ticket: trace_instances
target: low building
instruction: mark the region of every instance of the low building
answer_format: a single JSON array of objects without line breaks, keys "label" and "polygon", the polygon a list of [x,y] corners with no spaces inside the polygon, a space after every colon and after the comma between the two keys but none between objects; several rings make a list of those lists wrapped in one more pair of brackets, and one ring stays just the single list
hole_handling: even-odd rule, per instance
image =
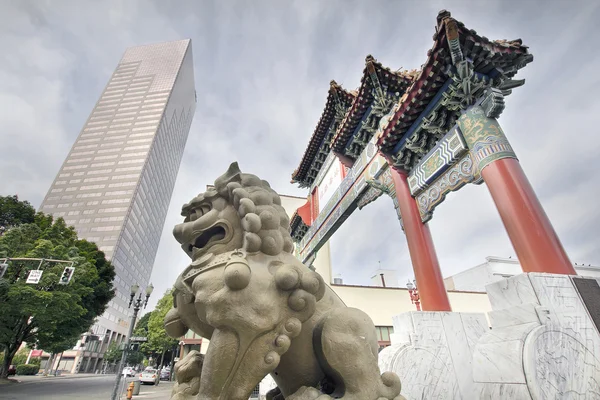
[{"label": "low building", "polygon": [[[521,265],[516,258],[506,258],[489,256],[484,263],[461,272],[444,279],[445,286],[450,291],[463,291],[486,292],[486,286],[494,282],[514,276],[522,273]],[[574,263],[574,267],[578,275],[585,277],[589,277],[600,278],[600,267],[587,264]]]}]

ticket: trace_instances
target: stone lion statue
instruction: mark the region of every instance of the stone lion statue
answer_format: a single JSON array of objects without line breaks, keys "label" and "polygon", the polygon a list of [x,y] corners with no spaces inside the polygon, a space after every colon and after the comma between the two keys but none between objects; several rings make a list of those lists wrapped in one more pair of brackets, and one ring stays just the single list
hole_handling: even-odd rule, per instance
[{"label": "stone lion statue", "polygon": [[176,382],[173,388],[171,398],[173,400],[193,400],[197,398],[200,388],[201,375],[204,356],[197,351],[193,350],[175,364],[174,369],[176,378]]},{"label": "stone lion statue", "polygon": [[182,208],[183,223],[175,227],[174,235],[192,261],[176,280],[173,293],[174,305],[165,318],[165,327],[170,336],[180,338],[190,329],[210,341],[203,365],[197,399],[207,400],[247,400],[253,389],[267,374],[271,374],[278,387],[269,394],[270,398],[281,400],[323,400],[337,398],[348,400],[400,400],[400,379],[392,372],[380,373],[377,362],[378,350],[376,330],[370,318],[363,311],[347,307],[317,273],[312,271],[292,255],[294,246],[289,231],[289,219],[276,192],[271,189],[268,183],[254,175],[242,173],[234,162],[225,174],[216,179],[214,186],[196,197]]}]

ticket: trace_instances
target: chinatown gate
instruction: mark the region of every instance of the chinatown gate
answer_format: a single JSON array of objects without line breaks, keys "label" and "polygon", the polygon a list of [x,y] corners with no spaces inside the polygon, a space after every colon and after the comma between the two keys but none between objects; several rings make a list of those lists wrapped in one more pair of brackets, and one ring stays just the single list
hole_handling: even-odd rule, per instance
[{"label": "chinatown gate", "polygon": [[368,55],[359,90],[346,91],[332,80],[324,110],[298,168],[292,173],[293,182],[309,189],[308,202],[292,216],[291,228],[299,259],[310,266],[319,249],[354,210],[365,206],[383,194],[391,196],[405,234],[424,311],[451,311],[431,235],[427,223],[447,194],[469,183],[477,184],[486,183],[524,272],[542,272],[556,274],[577,275],[497,120],[504,109],[504,98],[525,82],[514,78],[518,71],[534,59],[520,40],[489,40],[452,18],[449,12],[441,11],[438,15],[433,47],[427,52],[427,59],[420,70],[390,71]]}]

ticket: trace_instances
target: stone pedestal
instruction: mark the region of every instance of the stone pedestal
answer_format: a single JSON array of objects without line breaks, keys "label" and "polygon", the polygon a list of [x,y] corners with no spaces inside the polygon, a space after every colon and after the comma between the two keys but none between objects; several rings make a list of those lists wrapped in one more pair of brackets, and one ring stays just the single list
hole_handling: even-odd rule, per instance
[{"label": "stone pedestal", "polygon": [[381,351],[379,357],[380,371],[394,371],[400,376],[402,383],[402,395],[408,399],[474,399],[475,388],[471,372],[472,355],[478,339],[489,330],[488,323],[484,314],[474,313],[442,312],[410,312],[394,317],[394,332],[391,346]]},{"label": "stone pedestal", "polygon": [[[562,275],[531,273],[519,275],[490,285],[486,288],[493,310],[488,314],[493,329],[478,342],[474,356],[474,378],[480,390],[480,399],[495,399],[501,394],[507,398],[539,400],[561,398],[600,398],[600,335],[590,313],[574,283],[574,279],[588,282],[598,286],[597,280]],[[595,304],[600,304],[600,290],[596,295]]]},{"label": "stone pedestal", "polygon": [[411,312],[395,317],[393,345],[380,353],[380,369],[397,372],[403,383],[402,394],[408,399],[517,399],[532,400],[573,398],[590,399],[600,398],[600,311],[600,287],[595,279],[553,274],[527,273],[491,284],[486,288],[493,310],[488,316],[492,329],[488,329],[484,314],[443,313],[439,312]]}]

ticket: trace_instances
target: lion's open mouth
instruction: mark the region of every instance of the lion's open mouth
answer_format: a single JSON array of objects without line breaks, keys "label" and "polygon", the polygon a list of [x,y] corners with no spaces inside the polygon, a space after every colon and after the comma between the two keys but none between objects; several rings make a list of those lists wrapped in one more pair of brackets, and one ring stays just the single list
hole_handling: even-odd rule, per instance
[{"label": "lion's open mouth", "polygon": [[189,251],[191,252],[195,249],[201,249],[205,248],[208,244],[224,239],[226,236],[226,231],[221,225],[216,225],[204,231],[201,235],[196,238],[193,244],[189,244]]}]

